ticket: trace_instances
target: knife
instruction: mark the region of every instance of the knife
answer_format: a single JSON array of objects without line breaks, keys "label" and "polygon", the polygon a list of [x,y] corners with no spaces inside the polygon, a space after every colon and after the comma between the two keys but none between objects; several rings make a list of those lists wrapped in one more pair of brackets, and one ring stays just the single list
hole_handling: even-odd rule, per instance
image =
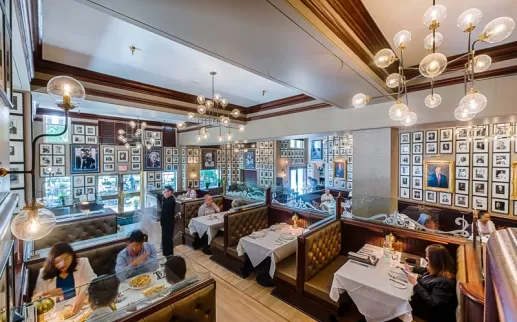
[{"label": "knife", "polygon": [[403,283],[395,279],[390,278],[390,282],[391,281],[402,286],[407,286],[407,283]]}]

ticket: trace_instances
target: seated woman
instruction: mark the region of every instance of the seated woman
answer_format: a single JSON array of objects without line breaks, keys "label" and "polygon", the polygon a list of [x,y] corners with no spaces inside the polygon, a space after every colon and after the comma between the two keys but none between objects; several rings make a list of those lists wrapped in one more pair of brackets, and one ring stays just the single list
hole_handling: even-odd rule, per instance
[{"label": "seated woman", "polygon": [[457,305],[455,271],[455,265],[451,256],[445,247],[434,243],[426,248],[426,253],[427,267],[418,267],[412,268],[406,264],[405,269],[419,274],[419,278],[415,278],[411,275],[407,275],[407,279],[413,286],[413,295],[410,302],[412,308],[413,314],[429,322],[451,322],[456,321],[456,311]]},{"label": "seated woman", "polygon": [[426,228],[432,230],[436,230],[437,228],[436,224],[433,220],[432,217],[426,214],[421,214],[417,222]]},{"label": "seated woman", "polygon": [[165,265],[165,276],[168,283],[173,284],[177,283],[184,280],[187,270],[186,266],[186,262],[184,258],[179,256],[170,256]]},{"label": "seated woman", "polygon": [[120,282],[116,276],[112,275],[103,275],[94,279],[90,284],[88,288],[88,299],[90,307],[93,310],[86,322],[96,321],[100,321],[100,318],[112,312],[112,307],[117,295]]},{"label": "seated woman", "polygon": [[72,307],[73,313],[77,313],[81,308],[87,295],[85,287],[80,287],[91,282],[96,276],[91,267],[88,258],[78,258],[72,247],[67,243],[61,242],[53,245],[45,262],[39,273],[34,290],[34,297],[42,296],[54,297],[60,300],[67,300],[75,297]]},{"label": "seated woman", "polygon": [[146,237],[141,230],[135,230],[130,235],[127,247],[118,254],[116,264],[115,271],[119,279],[123,280],[148,272],[154,271],[159,267],[157,251],[152,243],[145,242]]},{"label": "seated woman", "polygon": [[330,192],[330,189],[326,189],[324,194],[321,197],[321,201],[320,208],[323,210],[329,210],[330,206],[335,200],[333,196]]},{"label": "seated woman", "polygon": [[481,216],[477,221],[477,228],[480,235],[484,236],[488,236],[497,230],[496,229],[494,224],[491,220],[491,216],[488,212],[484,212]]}]

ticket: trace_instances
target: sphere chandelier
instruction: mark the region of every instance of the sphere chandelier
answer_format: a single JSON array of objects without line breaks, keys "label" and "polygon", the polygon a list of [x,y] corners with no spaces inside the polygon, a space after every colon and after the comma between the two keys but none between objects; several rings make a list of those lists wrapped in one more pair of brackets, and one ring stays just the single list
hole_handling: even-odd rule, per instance
[{"label": "sphere chandelier", "polygon": [[[237,119],[240,115],[240,110],[234,109],[231,111],[226,111],[228,100],[215,92],[215,80],[216,72],[210,72],[212,79],[212,99],[208,99],[201,95],[197,96],[197,101],[198,105],[197,110],[197,114],[190,111],[187,115],[188,119],[197,122],[198,131],[196,137],[196,141],[208,140],[211,136],[209,129],[214,127],[219,129],[217,139],[220,142],[233,140],[233,134],[231,130],[234,129],[240,132],[245,132],[245,126],[241,124],[236,126],[233,125],[231,118]],[[184,122],[180,122],[177,126],[179,130],[186,128],[186,124]],[[223,134],[223,127],[227,129],[226,133]]]},{"label": "sphere chandelier", "polygon": [[[461,121],[467,121],[472,119],[487,106],[487,98],[475,88],[475,74],[486,71],[490,67],[492,60],[488,55],[475,55],[475,46],[478,42],[493,43],[501,42],[510,36],[515,27],[515,21],[509,17],[499,17],[489,22],[484,28],[475,41],[471,41],[472,33],[480,22],[482,18],[482,12],[474,7],[465,11],[457,18],[457,26],[468,35],[468,52],[449,62],[445,55],[437,51],[443,42],[444,36],[437,29],[446,17],[447,11],[446,7],[442,5],[436,5],[434,0],[433,5],[424,12],[423,22],[431,32],[423,41],[424,48],[430,53],[423,58],[417,68],[405,67],[403,53],[412,39],[411,33],[406,30],[399,31],[393,38],[393,45],[398,51],[398,55],[390,48],[381,49],[374,57],[375,64],[380,68],[386,68],[398,60],[399,66],[399,72],[390,74],[386,79],[386,85],[390,88],[397,88],[396,93],[373,97],[360,93],[353,96],[352,105],[356,108],[361,108],[365,106],[373,99],[391,97],[396,97],[396,101],[389,110],[389,116],[392,120],[399,121],[405,126],[410,126],[416,123],[417,115],[409,106],[407,91],[407,83],[422,77],[429,78],[431,82],[431,93],[425,98],[424,103],[428,108],[436,108],[442,103],[442,97],[434,91],[434,79],[446,72],[448,65],[466,57],[467,61],[463,69],[465,93],[454,112],[455,118]],[[404,72],[416,68],[420,74],[413,78],[407,79]],[[470,81],[470,91],[466,88]],[[401,101],[405,96],[405,104]]]},{"label": "sphere chandelier", "polygon": [[151,136],[147,137],[144,133],[144,130],[148,127],[146,122],[135,121],[131,120],[129,123],[132,133],[128,133],[123,129],[118,129],[118,140],[123,144],[126,149],[129,149],[131,146],[127,138],[127,134],[131,134],[132,140],[136,143],[134,148],[140,149],[144,147],[148,150],[155,146],[156,142],[159,138],[157,132],[150,132]]}]

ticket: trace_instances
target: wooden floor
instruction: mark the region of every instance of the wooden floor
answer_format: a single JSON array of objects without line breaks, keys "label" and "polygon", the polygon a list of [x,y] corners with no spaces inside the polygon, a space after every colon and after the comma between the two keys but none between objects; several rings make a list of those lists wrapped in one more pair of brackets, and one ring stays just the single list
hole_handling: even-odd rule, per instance
[{"label": "wooden floor", "polygon": [[301,322],[310,321],[315,321],[300,311],[271,295],[272,287],[264,287],[259,285],[255,280],[254,273],[245,279],[242,278],[210,260],[210,256],[204,254],[199,250],[195,251],[183,245],[176,246],[176,254],[182,254],[189,258],[194,268],[207,270],[216,282],[216,291],[217,321],[244,322],[266,322],[297,321]]}]

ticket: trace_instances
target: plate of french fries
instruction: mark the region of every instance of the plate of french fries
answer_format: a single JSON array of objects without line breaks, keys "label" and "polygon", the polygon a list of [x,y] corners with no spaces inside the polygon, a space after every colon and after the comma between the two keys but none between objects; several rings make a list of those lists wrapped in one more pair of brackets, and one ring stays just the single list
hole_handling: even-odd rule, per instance
[{"label": "plate of french fries", "polygon": [[166,286],[162,284],[163,285],[158,285],[147,289],[143,291],[142,290],[142,294],[145,296],[148,296],[153,295],[162,291],[166,289]]},{"label": "plate of french fries", "polygon": [[132,289],[141,289],[149,287],[152,283],[152,278],[150,274],[142,274],[133,278],[128,281],[128,286]]}]

